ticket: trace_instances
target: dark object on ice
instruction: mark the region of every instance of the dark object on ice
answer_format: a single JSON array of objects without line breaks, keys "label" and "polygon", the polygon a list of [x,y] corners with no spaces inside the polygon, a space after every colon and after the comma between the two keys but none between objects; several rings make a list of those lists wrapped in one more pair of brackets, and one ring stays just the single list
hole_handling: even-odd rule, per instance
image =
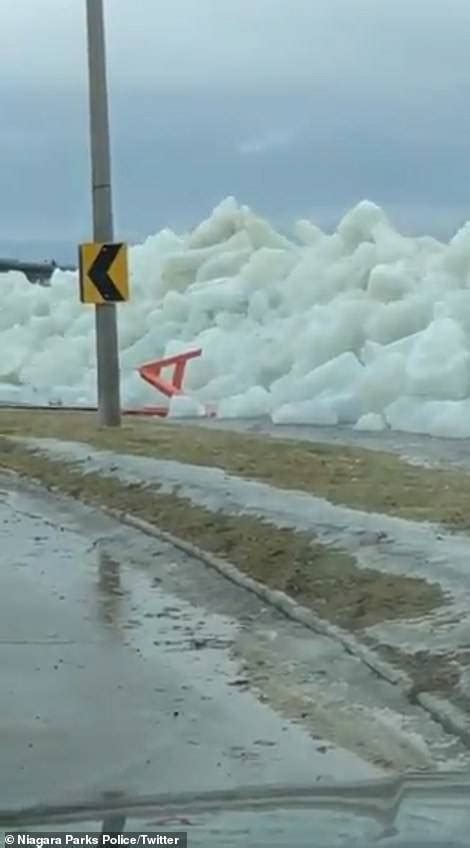
[{"label": "dark object on ice", "polygon": [[24,274],[30,283],[47,284],[56,269],[67,270],[72,271],[77,270],[72,266],[59,266],[54,260],[47,262],[39,262],[25,261],[6,258],[0,258],[0,273],[6,273],[10,271],[17,271]]}]

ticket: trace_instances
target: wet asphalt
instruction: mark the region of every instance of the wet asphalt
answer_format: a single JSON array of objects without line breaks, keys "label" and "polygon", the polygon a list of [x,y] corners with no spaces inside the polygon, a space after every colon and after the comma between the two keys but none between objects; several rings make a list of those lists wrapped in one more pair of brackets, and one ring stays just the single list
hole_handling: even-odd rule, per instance
[{"label": "wet asphalt", "polygon": [[[303,727],[280,716],[245,685],[232,645],[243,624],[243,611],[255,618],[257,602],[229,583],[222,590],[238,613],[232,617],[213,611],[209,597],[201,598],[201,564],[100,514],[61,501],[41,491],[25,489],[6,478],[0,481],[0,807],[4,810],[39,804],[76,802],[110,792],[133,795],[254,785],[299,783],[367,777],[375,772],[356,755],[314,739]],[[162,571],[171,575],[175,589],[184,571],[185,592],[162,589]]]}]

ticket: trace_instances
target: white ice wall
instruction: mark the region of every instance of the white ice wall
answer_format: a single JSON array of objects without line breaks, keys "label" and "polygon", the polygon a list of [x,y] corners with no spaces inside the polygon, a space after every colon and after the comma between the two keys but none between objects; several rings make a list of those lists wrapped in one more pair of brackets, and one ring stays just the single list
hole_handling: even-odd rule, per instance
[{"label": "white ice wall", "polygon": [[[215,402],[223,417],[270,415],[276,422],[345,423],[366,429],[390,428],[457,437],[470,436],[470,224],[465,225],[447,245],[428,237],[408,238],[396,232],[381,209],[365,201],[348,213],[331,236],[306,220],[295,223],[291,241],[230,197],[191,233],[181,235],[165,230],[131,249],[131,303],[118,306],[124,402],[132,405],[156,402],[157,396],[134,372],[139,363],[193,347],[203,348],[203,358],[190,362],[186,387],[195,402],[173,404],[174,415],[198,411],[198,403]],[[0,399],[43,402],[94,403],[95,397],[93,309],[79,304],[76,275],[56,271],[49,288],[30,285],[21,274],[12,273],[0,276]]]}]

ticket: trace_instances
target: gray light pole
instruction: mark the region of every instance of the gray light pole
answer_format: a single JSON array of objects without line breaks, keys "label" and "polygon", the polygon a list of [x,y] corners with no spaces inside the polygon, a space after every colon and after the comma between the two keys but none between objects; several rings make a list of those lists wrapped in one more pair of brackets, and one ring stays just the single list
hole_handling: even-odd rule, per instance
[{"label": "gray light pole", "polygon": [[[87,0],[87,28],[88,48],[90,124],[94,241],[106,243],[113,241],[113,225],[110,150],[103,5],[103,0]],[[95,306],[98,406],[99,421],[102,425],[119,427],[121,422],[119,362],[116,306],[114,302]]]}]

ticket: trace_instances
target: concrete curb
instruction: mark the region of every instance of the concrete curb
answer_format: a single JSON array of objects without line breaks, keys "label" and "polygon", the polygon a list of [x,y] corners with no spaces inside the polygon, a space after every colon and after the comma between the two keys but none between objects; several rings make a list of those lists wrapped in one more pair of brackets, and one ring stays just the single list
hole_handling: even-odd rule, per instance
[{"label": "concrete curb", "polygon": [[405,673],[383,662],[369,649],[358,642],[348,633],[322,619],[309,609],[297,603],[289,596],[281,591],[271,589],[243,573],[233,564],[206,551],[201,548],[128,513],[124,513],[105,506],[102,510],[109,516],[168,543],[185,553],[200,560],[206,565],[216,570],[223,576],[235,584],[255,594],[261,599],[277,609],[293,620],[306,626],[316,633],[332,638],[341,643],[348,653],[357,657],[380,677],[395,685],[400,684],[411,689],[412,683]]},{"label": "concrete curb", "polygon": [[[297,603],[284,592],[272,589],[246,575],[231,563],[205,551],[197,546],[159,528],[147,521],[122,511],[112,508],[100,503],[99,508],[107,516],[168,544],[200,561],[208,567],[213,569],[236,585],[254,594],[293,621],[301,624],[316,633],[334,639],[351,655],[357,658],[381,679],[395,686],[400,686],[404,695],[410,703],[418,704],[448,733],[457,737],[470,749],[470,718],[461,710],[453,705],[447,700],[426,692],[416,692],[413,682],[405,672],[380,659],[373,650],[362,644],[351,634],[319,617],[311,610]],[[17,479],[26,481],[44,489],[44,485],[41,481],[8,469],[3,469],[3,473],[9,474]],[[84,500],[65,494],[57,486],[47,486],[48,491],[89,506]]]},{"label": "concrete curb", "polygon": [[431,717],[441,725],[445,731],[457,736],[470,748],[470,720],[464,712],[446,700],[430,693],[422,692],[417,695],[416,700],[419,705],[429,713]]},{"label": "concrete curb", "polygon": [[426,692],[416,693],[413,682],[405,672],[378,658],[373,651],[360,643],[354,636],[322,619],[309,609],[297,603],[281,591],[273,590],[244,574],[233,564],[207,552],[197,546],[158,528],[151,523],[127,513],[104,506],[102,510],[108,516],[169,544],[200,561],[240,587],[253,593],[292,620],[305,626],[314,632],[331,638],[340,643],[349,654],[356,657],[375,673],[380,678],[393,685],[401,687],[406,698],[412,703],[417,703],[448,733],[460,738],[465,745],[470,747],[470,720],[463,711],[454,706],[448,701]]}]

